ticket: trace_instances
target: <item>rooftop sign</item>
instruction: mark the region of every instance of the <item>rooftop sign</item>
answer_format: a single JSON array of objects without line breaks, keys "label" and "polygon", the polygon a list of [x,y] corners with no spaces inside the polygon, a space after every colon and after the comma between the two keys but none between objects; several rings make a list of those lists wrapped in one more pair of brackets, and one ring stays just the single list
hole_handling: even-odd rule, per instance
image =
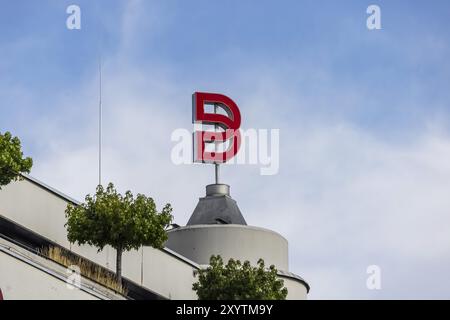
[{"label": "rooftop sign", "polygon": [[[201,125],[202,130],[195,130],[193,137],[194,147],[193,158],[194,162],[209,163],[216,163],[214,164],[224,163],[235,156],[240,148],[241,138],[239,129],[241,124],[241,115],[238,107],[234,101],[225,95],[214,93],[195,92],[193,95],[193,123]],[[227,143],[229,147],[222,151],[217,151],[217,145],[220,143]],[[203,125],[215,125],[215,131],[203,131]],[[214,106],[214,113],[209,113],[205,112],[205,105]],[[206,144],[214,144],[214,151],[207,151]],[[219,107],[225,111],[226,115],[217,113]],[[223,130],[218,131],[219,127]]]}]

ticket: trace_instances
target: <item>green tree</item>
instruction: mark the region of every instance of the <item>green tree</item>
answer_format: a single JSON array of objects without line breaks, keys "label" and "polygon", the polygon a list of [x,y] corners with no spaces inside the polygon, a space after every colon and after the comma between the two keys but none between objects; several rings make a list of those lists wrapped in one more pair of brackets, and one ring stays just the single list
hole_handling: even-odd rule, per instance
[{"label": "green tree", "polygon": [[170,204],[166,204],[161,212],[157,212],[155,203],[152,198],[139,194],[134,198],[131,192],[127,191],[124,197],[115,190],[114,186],[111,182],[105,190],[100,184],[97,188],[95,196],[87,195],[84,203],[78,206],[69,204],[66,210],[68,239],[71,243],[88,244],[97,247],[99,252],[108,244],[117,250],[116,263],[116,274],[118,282],[121,283],[122,252],[137,249],[143,245],[162,248],[167,238],[166,228],[171,222],[173,218],[171,214],[172,209]]},{"label": "green tree", "polygon": [[0,133],[0,188],[10,183],[11,181],[21,179],[20,173],[29,173],[31,169],[33,163],[31,157],[24,158],[23,153],[21,149],[21,143],[18,137],[12,137],[11,132],[6,132],[3,134]]},{"label": "green tree", "polygon": [[243,264],[238,260],[230,259],[225,266],[221,257],[212,255],[210,259],[210,266],[206,269],[199,270],[199,275],[198,282],[193,284],[193,290],[197,293],[199,300],[247,300],[251,299],[260,300],[285,300],[289,290],[284,287],[284,281],[277,278],[277,269],[272,264],[267,270],[263,260],[259,258],[257,267],[251,266],[250,262],[246,260]]}]

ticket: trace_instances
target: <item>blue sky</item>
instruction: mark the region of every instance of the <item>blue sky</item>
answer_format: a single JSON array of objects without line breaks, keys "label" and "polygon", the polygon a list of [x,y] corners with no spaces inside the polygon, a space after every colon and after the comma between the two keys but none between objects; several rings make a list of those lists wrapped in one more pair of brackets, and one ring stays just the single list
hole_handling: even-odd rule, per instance
[{"label": "blue sky", "polygon": [[[82,31],[70,31],[65,28],[66,8],[71,1],[4,2],[0,17],[0,40],[3,57],[1,87],[22,88],[50,99],[48,104],[37,107],[27,103],[27,114],[34,114],[59,107],[50,102],[55,92],[65,92],[68,96],[85,83],[95,72],[100,51],[106,60],[120,51],[127,51],[123,63],[151,72],[154,65],[162,68],[178,81],[189,83],[193,89],[206,86],[222,88],[222,83],[234,84],[241,73],[263,68],[275,73],[285,82],[286,92],[297,91],[316,99],[317,91],[332,94],[337,90],[364,93],[369,99],[356,105],[349,103],[337,105],[326,104],[306,106],[308,113],[347,118],[365,127],[391,134],[406,134],[412,129],[421,128],[424,118],[433,117],[448,118],[445,102],[449,100],[448,33],[446,25],[450,5],[445,1],[433,1],[432,5],[422,1],[381,1],[383,30],[373,33],[365,27],[366,9],[370,1],[284,1],[275,5],[272,1],[196,1],[192,2],[172,1],[151,1],[139,5],[133,21],[124,22],[124,14],[129,6],[125,1],[77,1],[82,8]],[[16,98],[11,94],[3,94],[4,105],[14,104]],[[124,40],[127,24],[135,32]],[[289,119],[296,121],[295,110],[289,113]],[[6,123],[16,122],[2,117]]]},{"label": "blue sky", "polygon": [[[105,135],[105,178],[115,182],[122,188],[154,195],[156,200],[173,202],[177,222],[184,225],[211,178],[211,168],[203,166],[175,166],[170,163],[170,133],[177,128],[191,128],[191,94],[195,91],[222,92],[232,97],[241,107],[244,128],[280,128],[280,174],[262,178],[255,167],[224,168],[224,175],[248,222],[277,230],[290,240],[291,269],[312,283],[311,298],[449,298],[448,281],[443,279],[450,265],[448,229],[450,169],[445,156],[450,156],[450,29],[448,25],[449,1],[240,1],[1,1],[0,20],[0,131],[9,130],[21,137],[26,153],[35,159],[32,175],[80,200],[96,185],[96,110],[98,95],[98,58],[103,59]],[[385,274],[382,291],[370,291],[365,288],[365,267],[371,264],[379,264]],[[381,7],[382,30],[366,29],[366,9],[372,3]],[[82,30],[68,30],[65,25],[69,4],[81,6]],[[409,279],[418,279],[429,274],[429,279],[416,281],[411,290]],[[274,198],[274,203],[261,203],[260,198]]]}]

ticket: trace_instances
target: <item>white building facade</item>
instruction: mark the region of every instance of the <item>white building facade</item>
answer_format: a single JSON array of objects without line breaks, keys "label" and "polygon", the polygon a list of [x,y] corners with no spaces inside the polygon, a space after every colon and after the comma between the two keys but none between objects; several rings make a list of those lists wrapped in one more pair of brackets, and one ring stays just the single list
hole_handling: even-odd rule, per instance
[{"label": "white building facade", "polygon": [[[270,230],[239,224],[227,223],[209,224],[190,224],[169,231],[169,239],[164,249],[159,250],[144,246],[141,249],[123,253],[123,276],[135,293],[135,297],[124,297],[82,277],[80,289],[66,285],[70,276],[65,268],[44,258],[27,246],[28,241],[35,243],[46,242],[62,247],[109,270],[115,271],[115,250],[109,247],[98,253],[95,247],[70,244],[67,239],[65,211],[68,203],[78,203],[74,200],[29,176],[24,176],[23,180],[14,182],[0,190],[0,288],[3,299],[122,299],[126,298],[159,299],[197,299],[196,293],[191,288],[196,279],[197,270],[207,264],[212,254],[220,254],[225,260],[232,258],[249,261],[254,263],[262,257],[267,265],[273,264],[278,268],[280,277],[289,291],[287,299],[306,299],[310,287],[302,278],[288,271],[288,243],[282,236]],[[228,196],[221,194],[213,196]]]}]

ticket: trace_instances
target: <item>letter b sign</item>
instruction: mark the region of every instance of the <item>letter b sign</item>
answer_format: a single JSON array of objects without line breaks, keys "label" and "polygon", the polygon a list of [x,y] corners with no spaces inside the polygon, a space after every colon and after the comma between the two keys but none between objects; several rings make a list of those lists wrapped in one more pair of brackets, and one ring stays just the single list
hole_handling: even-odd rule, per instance
[{"label": "letter b sign", "polygon": [[[216,125],[222,128],[224,132],[198,131],[194,131],[194,162],[213,163],[224,163],[236,155],[239,149],[241,140],[240,131],[241,117],[239,109],[235,102],[228,97],[222,94],[197,92],[193,94],[193,123],[198,124]],[[219,152],[212,152],[206,151],[206,143],[224,143],[229,141],[229,146],[225,151]],[[205,112],[205,105],[213,105],[218,106],[225,110],[227,115]]]}]

